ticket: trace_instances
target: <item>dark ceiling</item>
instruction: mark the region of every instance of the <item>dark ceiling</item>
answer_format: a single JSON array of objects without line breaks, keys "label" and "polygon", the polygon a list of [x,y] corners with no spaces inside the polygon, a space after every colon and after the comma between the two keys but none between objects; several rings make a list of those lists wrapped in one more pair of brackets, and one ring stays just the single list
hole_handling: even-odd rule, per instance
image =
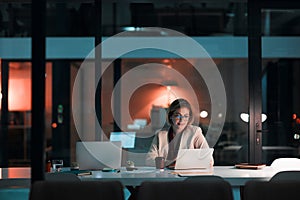
[{"label": "dark ceiling", "polygon": [[[102,32],[104,36],[109,36],[121,31],[126,27],[162,27],[176,30],[192,36],[221,35],[236,35],[240,36],[247,35],[247,3],[244,1],[186,1],[151,1],[151,3],[143,3],[118,0],[120,1],[102,1]],[[95,31],[95,11],[93,1],[74,0],[71,4],[70,1],[47,1],[47,18],[46,22],[47,36],[93,36]],[[0,37],[27,37],[31,35],[31,6],[30,1],[7,1],[0,1]],[[264,9],[262,12],[262,31],[263,35],[278,36],[296,36],[300,34],[300,10],[272,9]]]}]

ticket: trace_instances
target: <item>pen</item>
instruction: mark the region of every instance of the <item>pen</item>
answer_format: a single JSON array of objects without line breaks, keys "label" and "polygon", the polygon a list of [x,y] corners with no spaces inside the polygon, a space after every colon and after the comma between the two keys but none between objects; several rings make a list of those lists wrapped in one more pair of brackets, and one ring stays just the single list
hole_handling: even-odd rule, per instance
[{"label": "pen", "polygon": [[92,175],[92,172],[81,172],[83,173],[78,173],[77,176],[91,175]]}]

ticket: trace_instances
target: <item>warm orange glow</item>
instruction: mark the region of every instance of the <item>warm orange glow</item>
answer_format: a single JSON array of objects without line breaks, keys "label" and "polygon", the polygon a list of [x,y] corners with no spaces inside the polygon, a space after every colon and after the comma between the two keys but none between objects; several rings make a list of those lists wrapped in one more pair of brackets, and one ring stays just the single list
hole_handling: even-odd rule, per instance
[{"label": "warm orange glow", "polygon": [[29,168],[23,167],[21,168],[8,168],[7,171],[8,177],[6,178],[30,178],[31,176],[31,169]]},{"label": "warm orange glow", "polygon": [[292,116],[292,118],[294,121],[297,117],[298,116],[294,113]]},{"label": "warm orange glow", "polygon": [[52,128],[57,128],[57,123],[52,123],[51,127],[52,125]]},{"label": "warm orange glow", "polygon": [[8,103],[9,101],[8,109],[11,111],[22,111],[31,110],[31,80],[29,79],[9,79],[9,86]]},{"label": "warm orange glow", "polygon": [[129,107],[129,111],[132,119],[136,119],[138,118],[143,119],[147,119],[148,123],[150,120],[150,112],[153,106],[154,105],[162,107],[167,107],[166,103],[167,97],[166,87],[156,84],[147,84],[137,89],[133,94],[130,99]]},{"label": "warm orange glow", "polygon": [[296,120],[297,125],[298,124],[300,124],[300,119],[298,117]]},{"label": "warm orange glow", "polygon": [[[8,100],[9,103],[8,106],[9,111],[24,111],[31,110],[31,80],[29,79],[9,79],[9,83]],[[0,87],[1,89],[1,84]],[[0,107],[1,109],[1,104]]]},{"label": "warm orange glow", "polygon": [[171,61],[168,59],[163,59],[163,63],[169,63]]}]

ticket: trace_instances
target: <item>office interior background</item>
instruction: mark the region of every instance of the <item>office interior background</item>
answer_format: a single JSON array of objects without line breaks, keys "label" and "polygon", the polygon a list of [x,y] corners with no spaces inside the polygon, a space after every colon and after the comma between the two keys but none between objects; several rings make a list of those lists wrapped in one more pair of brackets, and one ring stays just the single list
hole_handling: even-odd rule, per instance
[{"label": "office interior background", "polygon": [[[83,138],[87,140],[104,140],[110,137],[111,132],[126,131],[136,133],[135,146],[125,151],[147,153],[154,132],[165,124],[164,114],[169,104],[178,97],[188,99],[194,107],[198,108],[194,124],[199,125],[205,136],[209,128],[222,129],[221,134],[214,148],[215,165],[232,165],[243,162],[259,162],[269,164],[277,157],[299,157],[300,133],[300,53],[299,49],[300,39],[300,8],[287,2],[265,2],[258,13],[249,13],[251,6],[257,9],[256,4],[242,0],[204,1],[200,0],[182,1],[155,0],[151,1],[133,1],[127,0],[105,1],[72,0],[66,1],[46,1],[45,23],[41,25],[45,27],[45,66],[38,66],[45,69],[44,100],[33,94],[32,80],[34,75],[31,42],[34,38],[33,16],[32,11],[34,2],[19,0],[11,1],[0,1],[1,116],[0,167],[32,166],[32,152],[39,151],[32,144],[33,135],[42,134],[45,157],[44,162],[50,159],[63,159],[66,167],[75,161],[75,143]],[[131,37],[139,39],[157,37],[167,37],[164,32],[155,32],[149,27],[159,27],[178,31],[192,38],[204,47],[217,67],[225,87],[227,113],[217,113],[225,121],[224,126],[211,121],[212,100],[203,77],[197,72],[192,63],[206,63],[206,58],[191,57],[185,58],[159,51],[136,51],[113,59],[100,56],[101,64],[110,63],[102,74],[95,93],[96,119],[104,131],[97,130],[94,118],[81,118],[80,120],[89,125],[83,128],[86,135],[78,137],[78,130],[75,126],[72,109],[74,84],[82,63],[88,63],[92,66],[96,66],[97,58],[85,59],[99,42],[127,30]],[[135,77],[132,81],[148,83],[136,88],[127,102],[123,101],[129,86],[124,83],[116,96],[112,98],[115,85],[128,72],[148,63],[149,77]],[[35,102],[44,105],[41,129],[32,134],[32,111]],[[195,95],[193,99],[182,81],[171,75],[170,70],[175,70],[189,81]],[[83,96],[88,94],[83,85],[79,85],[79,91]],[[113,112],[118,113],[120,123],[118,125]],[[93,73],[89,73],[90,80],[97,80]],[[128,110],[130,117],[123,114],[124,110]]]}]

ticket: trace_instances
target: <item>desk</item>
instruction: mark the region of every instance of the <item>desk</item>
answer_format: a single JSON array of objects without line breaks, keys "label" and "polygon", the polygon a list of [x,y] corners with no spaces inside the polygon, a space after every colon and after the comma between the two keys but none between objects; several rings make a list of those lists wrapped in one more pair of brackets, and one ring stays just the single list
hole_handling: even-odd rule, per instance
[{"label": "desk", "polygon": [[[172,174],[172,170],[166,170],[162,172],[158,171],[152,167],[138,167],[138,170],[132,171],[127,171],[123,167],[119,173],[113,172],[92,171],[92,175],[82,176],[79,178],[83,181],[96,180],[117,180],[121,182],[126,186],[136,186],[140,185],[144,181],[158,180],[161,181],[178,181],[186,179],[186,177],[179,177],[178,175]],[[278,170],[276,170],[271,167],[267,166],[262,169],[257,170],[243,169],[237,169],[232,166],[215,166],[212,174],[222,177],[227,181],[233,186],[243,186],[247,181],[252,180],[261,180],[268,181],[272,176],[278,172]],[[30,182],[31,170],[28,166],[24,168],[0,168],[0,180],[8,180],[12,181],[23,180],[27,187]]]},{"label": "desk", "polygon": [[244,186],[247,181],[254,180],[266,181],[270,180],[271,177],[277,173],[278,172],[271,167],[267,166],[262,169],[255,170],[251,169],[236,169],[235,167],[229,166],[223,167],[225,166],[217,166],[215,167],[214,168],[214,173],[212,174],[222,177],[227,181],[233,186]]},{"label": "desk", "polygon": [[[138,167],[138,170],[134,171],[127,171],[123,167],[119,173],[113,172],[92,171],[92,175],[80,176],[81,181],[109,180],[116,180],[121,182],[125,186],[138,186],[144,181],[181,181],[186,179],[188,177],[181,177],[177,175],[172,173],[174,170],[166,170],[161,172],[152,167]],[[237,169],[232,166],[214,166],[212,174],[214,175],[222,177],[232,185],[234,198],[236,200],[240,200],[240,187],[244,186],[247,181],[254,180],[268,181],[272,176],[278,172],[278,171],[268,166],[258,170],[241,169]],[[12,186],[19,186],[29,188],[31,183],[30,182],[30,168],[0,168],[0,188],[6,188]],[[70,170],[68,167],[66,170]]]},{"label": "desk", "polygon": [[[82,181],[108,180],[117,180],[121,182],[125,186],[138,186],[144,181],[179,181],[184,180],[188,177],[181,177],[175,174],[171,174],[172,170],[158,171],[154,168],[150,167],[139,167],[138,170],[132,171],[127,171],[123,167],[119,173],[113,172],[92,171],[92,175],[84,176],[80,177]],[[227,181],[233,186],[243,186],[247,181],[252,180],[259,180],[266,181],[270,179],[277,171],[270,167],[266,167],[262,169],[257,170],[243,169],[237,169],[232,166],[215,166],[212,173],[214,175],[222,177]]]}]

